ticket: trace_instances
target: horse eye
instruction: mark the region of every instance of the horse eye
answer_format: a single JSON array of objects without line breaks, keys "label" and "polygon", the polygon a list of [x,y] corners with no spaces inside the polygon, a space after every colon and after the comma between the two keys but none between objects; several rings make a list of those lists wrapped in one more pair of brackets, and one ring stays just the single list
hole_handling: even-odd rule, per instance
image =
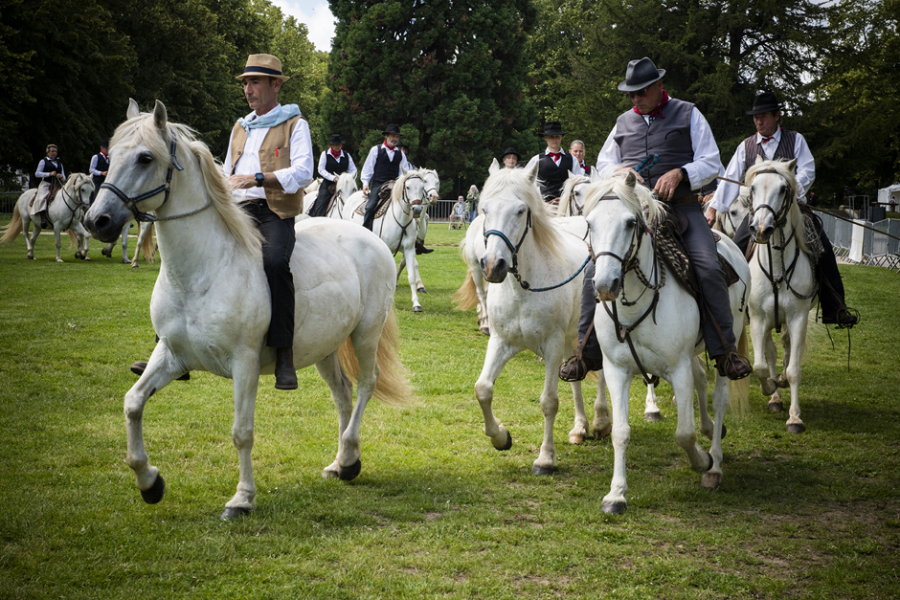
[{"label": "horse eye", "polygon": [[149,152],[143,152],[137,156],[137,162],[140,164],[148,164],[152,162],[153,158],[152,154]]}]

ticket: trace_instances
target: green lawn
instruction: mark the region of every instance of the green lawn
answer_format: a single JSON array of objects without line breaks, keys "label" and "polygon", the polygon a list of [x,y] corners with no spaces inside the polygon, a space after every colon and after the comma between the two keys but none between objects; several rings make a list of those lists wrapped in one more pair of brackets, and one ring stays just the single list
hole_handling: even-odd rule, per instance
[{"label": "green lawn", "polygon": [[850,303],[862,311],[862,324],[853,330],[849,372],[846,332],[834,333],[834,350],[822,325],[812,325],[801,393],[805,434],[785,433],[786,414],[771,414],[754,384],[751,415],[728,421],[723,485],[717,492],[703,489],[674,439],[675,421],[670,386],[660,386],[661,424],[642,421],[644,386],[632,386],[628,511],[619,517],[602,514],[599,501],[609,490],[613,454],[609,440],[573,446],[566,441],[573,417],[570,390],[564,385],[555,429],[560,471],[550,478],[530,475],[544,426],[538,402],[543,370],[536,356],[525,352],[511,361],[495,387],[495,413],[510,430],[515,444],[509,452],[496,452],[483,432],[481,412],[472,392],[488,340],[477,331],[474,312],[455,312],[449,299],[466,274],[456,246],[463,234],[436,222],[428,234],[435,253],[421,257],[424,314],[413,314],[404,278],[395,300],[403,338],[402,359],[412,373],[419,403],[403,410],[370,403],[362,427],[362,474],[350,483],[320,477],[336,452],[337,417],[326,387],[312,368],[301,372],[298,392],[277,392],[270,375],[262,379],[257,403],[254,463],[258,493],[256,511],[240,522],[222,523],[217,518],[237,485],[237,456],[229,435],[233,415],[230,382],[203,372],[161,390],[148,405],[143,419],[147,450],[167,481],[167,493],[160,505],[144,505],[125,463],[124,394],[135,380],[127,365],[148,355],[154,345],[148,301],[159,266],[142,264],[138,271],[100,255],[100,243],[92,241],[89,263],[76,261],[64,240],[64,264],[55,263],[52,237],[41,236],[34,261],[26,261],[24,239],[0,248],[0,544],[0,598],[134,599],[139,598],[469,598],[488,599],[587,598],[897,598],[900,582],[900,421],[897,343],[900,276],[878,267],[841,267]]}]

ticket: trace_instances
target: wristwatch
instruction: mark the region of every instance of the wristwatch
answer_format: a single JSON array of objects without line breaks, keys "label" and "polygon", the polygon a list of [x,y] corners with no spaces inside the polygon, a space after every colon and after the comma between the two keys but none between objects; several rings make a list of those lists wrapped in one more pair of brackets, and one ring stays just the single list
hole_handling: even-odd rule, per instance
[{"label": "wristwatch", "polygon": [[264,182],[264,177],[263,173],[260,172],[255,174],[256,183],[256,187],[262,187]]},{"label": "wristwatch", "polygon": [[689,178],[688,174],[685,168],[681,167],[683,168],[680,168],[680,171],[684,180],[688,180]]}]

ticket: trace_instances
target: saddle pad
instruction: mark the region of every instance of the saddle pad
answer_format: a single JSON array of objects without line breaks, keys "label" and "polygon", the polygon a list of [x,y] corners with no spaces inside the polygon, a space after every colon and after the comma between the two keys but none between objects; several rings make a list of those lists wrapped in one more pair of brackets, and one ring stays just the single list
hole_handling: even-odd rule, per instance
[{"label": "saddle pad", "polygon": [[[390,203],[392,188],[393,190],[394,181],[393,180],[383,184],[379,189],[378,194],[379,198],[375,210],[374,219],[380,218],[385,214]],[[357,208],[355,213],[364,217],[367,202],[362,202]]]}]

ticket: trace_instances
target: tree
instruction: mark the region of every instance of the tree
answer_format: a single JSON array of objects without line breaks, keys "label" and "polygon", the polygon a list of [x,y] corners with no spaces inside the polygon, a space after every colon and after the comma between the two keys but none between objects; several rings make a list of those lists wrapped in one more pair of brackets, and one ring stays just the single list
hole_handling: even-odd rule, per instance
[{"label": "tree", "polygon": [[530,0],[503,0],[499,2],[392,0],[377,3],[352,0],[328,0],[333,14],[338,19],[329,68],[330,91],[322,110],[329,131],[340,132],[359,155],[369,149],[362,144],[370,130],[381,130],[389,123],[412,125],[419,134],[419,146],[414,158],[422,165],[439,170],[445,191],[453,187],[458,174],[468,182],[482,184],[491,160],[511,140],[518,140],[523,153],[537,148],[538,140],[534,134],[539,120],[535,108],[523,92],[529,63],[524,47],[536,13]]}]

